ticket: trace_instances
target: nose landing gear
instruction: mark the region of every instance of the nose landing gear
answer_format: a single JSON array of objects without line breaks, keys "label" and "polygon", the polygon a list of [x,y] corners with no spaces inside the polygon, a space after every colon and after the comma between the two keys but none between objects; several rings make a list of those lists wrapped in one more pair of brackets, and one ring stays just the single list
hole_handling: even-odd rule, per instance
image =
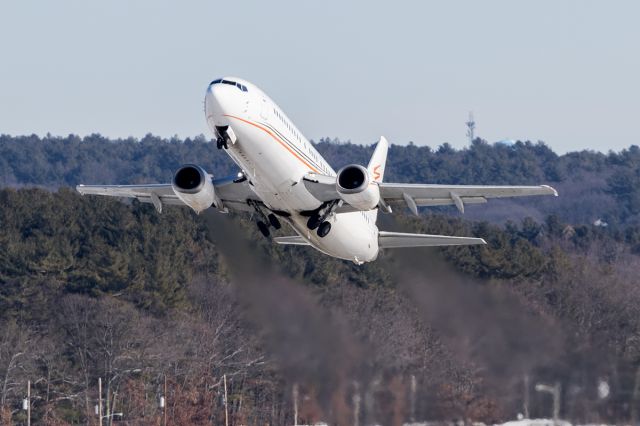
[{"label": "nose landing gear", "polygon": [[223,137],[218,137],[216,141],[217,148],[220,149],[225,148],[223,149],[228,149],[228,145],[226,139],[222,138]]},{"label": "nose landing gear", "polygon": [[227,125],[228,126],[216,126],[216,133],[217,137],[216,144],[218,149],[228,149],[228,144],[230,143],[234,144],[236,142],[237,138],[231,127]]}]

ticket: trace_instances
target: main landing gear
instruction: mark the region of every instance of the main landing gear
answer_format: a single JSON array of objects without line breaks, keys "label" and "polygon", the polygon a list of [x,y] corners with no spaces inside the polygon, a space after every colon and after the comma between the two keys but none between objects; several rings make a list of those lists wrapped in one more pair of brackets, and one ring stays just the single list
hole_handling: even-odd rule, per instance
[{"label": "main landing gear", "polygon": [[259,218],[257,222],[257,226],[262,235],[266,238],[270,238],[270,226],[277,230],[281,229],[281,224],[278,218],[272,213],[265,215],[260,205],[256,202],[252,200],[247,201],[254,209]]},{"label": "main landing gear", "polygon": [[342,200],[335,200],[320,208],[317,212],[313,212],[310,216],[307,222],[307,227],[311,230],[316,230],[318,236],[322,238],[328,235],[331,229],[331,223],[327,220],[335,211],[342,203]]},{"label": "main landing gear", "polygon": [[319,226],[317,230],[317,233],[319,237],[323,238],[327,235],[328,235],[331,229],[331,223],[327,221],[323,221]]},{"label": "main landing gear", "polygon": [[267,217],[271,226],[275,229],[278,230],[281,228],[281,224],[277,217],[272,213],[270,213]]},{"label": "main landing gear", "polygon": [[257,221],[257,226],[259,230],[263,235],[265,238],[269,238],[270,234],[269,228],[268,225],[261,221]]}]

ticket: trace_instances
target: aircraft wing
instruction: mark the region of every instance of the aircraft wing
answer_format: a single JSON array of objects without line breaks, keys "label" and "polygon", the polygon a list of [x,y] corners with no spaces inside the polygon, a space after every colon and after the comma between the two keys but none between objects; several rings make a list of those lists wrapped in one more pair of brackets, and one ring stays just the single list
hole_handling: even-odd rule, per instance
[{"label": "aircraft wing", "polygon": [[[533,186],[491,186],[457,185],[420,184],[386,183],[378,183],[381,197],[380,204],[381,209],[390,212],[390,206],[404,205],[417,215],[417,208],[427,206],[455,205],[463,213],[465,204],[475,204],[486,203],[489,198],[496,198],[541,195],[558,195],[556,190],[547,185]],[[315,174],[309,174],[303,178],[303,182],[308,191],[316,198],[322,202],[340,199],[340,194],[336,191],[335,177]],[[345,204],[336,211],[340,212],[355,211],[350,206]]]},{"label": "aircraft wing", "polygon": [[388,205],[407,205],[413,213],[417,215],[417,207],[428,206],[454,205],[463,213],[465,204],[473,204],[486,203],[488,198],[497,198],[542,195],[558,195],[555,189],[547,185],[533,186],[489,186],[455,185],[419,184],[379,183],[381,199]]},{"label": "aircraft wing", "polygon": [[[164,205],[185,205],[176,195],[171,184],[124,185],[81,185],[76,186],[76,190],[83,195],[97,195],[130,198],[134,198],[142,202],[153,204],[160,213]],[[253,200],[260,201],[249,185],[247,180],[243,181],[235,181],[236,176],[212,180],[216,195],[222,202],[224,208],[237,211],[253,211],[253,208],[247,204],[247,200]]]}]

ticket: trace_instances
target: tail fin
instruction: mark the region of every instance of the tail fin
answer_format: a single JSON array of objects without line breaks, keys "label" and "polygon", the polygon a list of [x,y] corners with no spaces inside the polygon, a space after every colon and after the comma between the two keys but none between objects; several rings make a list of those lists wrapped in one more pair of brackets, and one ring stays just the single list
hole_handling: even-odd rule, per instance
[{"label": "tail fin", "polygon": [[368,165],[368,170],[373,180],[379,183],[383,181],[383,179],[386,163],[388,148],[389,144],[385,137],[381,136],[377,144],[373,154]]}]

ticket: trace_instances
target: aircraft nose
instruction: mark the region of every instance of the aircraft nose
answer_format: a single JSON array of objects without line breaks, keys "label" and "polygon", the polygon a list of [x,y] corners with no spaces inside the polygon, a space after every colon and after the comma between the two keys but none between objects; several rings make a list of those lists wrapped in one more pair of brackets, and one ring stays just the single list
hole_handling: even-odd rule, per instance
[{"label": "aircraft nose", "polygon": [[205,99],[205,103],[207,118],[219,119],[225,114],[224,97],[224,91],[222,85],[213,83],[207,88]]},{"label": "aircraft nose", "polygon": [[243,106],[246,102],[244,98],[244,91],[235,84],[226,84],[224,80],[215,80],[208,86],[205,98],[205,105],[207,118],[217,121],[227,121],[223,118],[228,115],[233,115],[237,116],[241,114],[244,109]]}]

